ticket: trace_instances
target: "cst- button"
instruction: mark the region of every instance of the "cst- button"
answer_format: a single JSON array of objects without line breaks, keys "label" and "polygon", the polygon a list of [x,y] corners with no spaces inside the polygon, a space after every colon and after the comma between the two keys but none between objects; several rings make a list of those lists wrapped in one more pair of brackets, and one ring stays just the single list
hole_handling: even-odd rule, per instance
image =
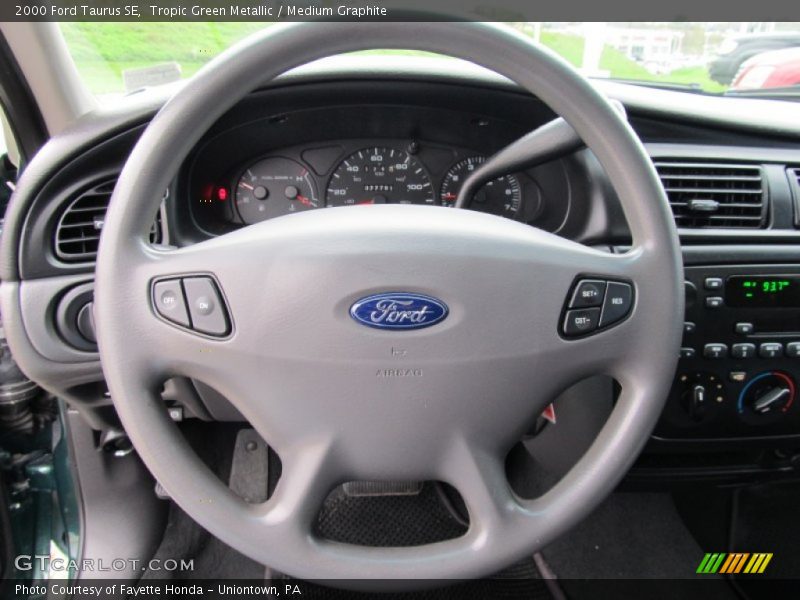
[{"label": "cst- button", "polygon": [[570,308],[580,308],[602,306],[604,295],[606,288],[606,282],[598,280],[581,280],[576,288],[570,303]]},{"label": "cst- button", "polygon": [[153,291],[153,301],[154,307],[158,314],[164,318],[179,325],[186,327],[190,326],[189,318],[181,286],[180,280],[174,279],[175,280],[160,281],[154,284]]},{"label": "cst- button", "polygon": [[194,330],[203,333],[214,336],[225,336],[229,331],[229,323],[218,291],[212,279],[208,277],[193,277],[182,280],[184,287]]},{"label": "cst- button", "polygon": [[600,316],[600,308],[589,308],[587,309],[569,310],[566,315],[564,325],[564,333],[569,336],[576,336],[586,334],[593,331],[598,327],[598,323]]}]

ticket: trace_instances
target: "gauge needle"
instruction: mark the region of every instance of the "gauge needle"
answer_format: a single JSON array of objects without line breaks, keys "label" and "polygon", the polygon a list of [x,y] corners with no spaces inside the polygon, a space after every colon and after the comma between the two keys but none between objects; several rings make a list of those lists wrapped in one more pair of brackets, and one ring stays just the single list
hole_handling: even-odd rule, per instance
[{"label": "gauge needle", "polygon": [[304,205],[307,206],[312,206],[312,202],[307,198],[299,194],[294,198],[299,201]]},{"label": "gauge needle", "polygon": [[356,203],[356,205],[370,205],[374,204],[374,199],[367,199],[369,200],[364,200]]},{"label": "gauge needle", "polygon": [[239,184],[240,186],[250,190],[253,190],[254,188],[253,186],[245,182],[240,182]]},{"label": "gauge needle", "polygon": [[453,193],[444,193],[446,194],[442,194],[442,200],[446,200],[448,201],[457,199],[457,195]]}]

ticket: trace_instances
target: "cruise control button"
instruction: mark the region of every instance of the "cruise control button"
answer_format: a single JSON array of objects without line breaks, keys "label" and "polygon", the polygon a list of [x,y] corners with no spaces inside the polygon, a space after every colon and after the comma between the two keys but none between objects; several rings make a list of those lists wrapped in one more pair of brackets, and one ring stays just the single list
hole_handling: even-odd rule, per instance
[{"label": "cruise control button", "polygon": [[696,325],[695,323],[690,321],[686,321],[683,328],[684,334],[690,334],[694,333],[696,329]]},{"label": "cruise control button", "polygon": [[632,287],[630,284],[615,282],[608,282],[600,320],[600,327],[604,327],[614,323],[625,317],[630,311],[632,305],[633,295]]},{"label": "cruise control button", "polygon": [[606,282],[598,280],[581,280],[576,288],[570,303],[570,308],[577,308],[601,306],[603,302],[604,293],[606,289]]},{"label": "cruise control button", "polygon": [[593,331],[598,327],[598,323],[600,316],[600,308],[589,308],[587,309],[569,310],[566,315],[563,328],[566,335],[571,336],[582,335]]},{"label": "cruise control button", "polygon": [[786,356],[793,358],[800,358],[800,342],[789,342],[786,347]]},{"label": "cruise control button", "polygon": [[696,352],[694,348],[688,347],[684,347],[680,348],[680,358],[693,358],[696,354]]},{"label": "cruise control button", "polygon": [[727,357],[728,349],[726,345],[722,343],[711,343],[705,345],[703,353],[705,358],[717,359],[721,359]]},{"label": "cruise control button", "polygon": [[762,343],[759,348],[759,356],[763,358],[776,358],[780,357],[783,353],[783,345],[780,343]]},{"label": "cruise control button", "polygon": [[154,284],[153,291],[153,302],[155,309],[159,315],[172,322],[185,327],[190,327],[189,317],[182,290],[180,280],[174,279],[175,280],[159,281]]},{"label": "cruise control button", "polygon": [[753,358],[756,354],[756,348],[755,344],[749,343],[738,343],[732,345],[731,350],[731,355],[733,358],[742,359]]},{"label": "cruise control button", "polygon": [[724,302],[723,298],[714,296],[710,296],[705,298],[705,307],[714,309],[719,308],[723,306]]},{"label": "cruise control button", "polygon": [[183,279],[184,287],[194,330],[214,336],[225,336],[229,331],[228,320],[220,296],[212,279],[208,277],[195,277]]}]

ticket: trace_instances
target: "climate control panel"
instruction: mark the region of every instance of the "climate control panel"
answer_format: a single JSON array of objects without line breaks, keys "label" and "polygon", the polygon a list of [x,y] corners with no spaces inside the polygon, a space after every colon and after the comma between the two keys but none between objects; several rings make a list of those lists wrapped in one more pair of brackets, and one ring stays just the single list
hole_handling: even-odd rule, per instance
[{"label": "climate control panel", "polygon": [[655,432],[656,437],[671,439],[729,439],[793,435],[800,435],[800,409],[796,398],[800,375],[800,266],[761,265],[685,267],[686,312],[683,327],[683,339],[675,381],[662,418]]}]

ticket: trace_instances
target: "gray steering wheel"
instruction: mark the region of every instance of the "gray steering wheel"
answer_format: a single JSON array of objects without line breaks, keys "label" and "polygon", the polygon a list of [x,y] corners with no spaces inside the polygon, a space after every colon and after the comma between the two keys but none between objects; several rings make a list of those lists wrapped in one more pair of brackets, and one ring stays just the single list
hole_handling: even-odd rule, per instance
[{"label": "gray steering wheel", "polygon": [[[209,64],[164,106],[144,132],[125,165],[109,207],[97,261],[95,318],[102,364],[119,416],[141,458],[178,505],[214,535],[251,558],[297,577],[328,580],[469,578],[489,574],[546,545],[588,514],[618,483],[645,443],[661,411],[676,364],[683,310],[681,255],[671,213],[653,167],[637,137],[615,109],[564,61],[501,25],[464,23],[308,23],[273,27],[244,41]],[[466,59],[505,75],[540,98],[567,121],[599,159],[621,201],[634,241],[625,254],[601,252],[514,221],[467,210],[395,205],[322,209],[276,218],[180,250],[156,249],[147,244],[148,225],[165,189],[194,145],[219,117],[260,84],[292,68],[326,56],[371,48],[417,49]],[[313,534],[313,524],[324,497],[338,484],[352,480],[441,480],[455,486],[467,505],[471,524],[463,537],[416,547],[369,548],[323,540]],[[283,473],[272,496],[261,504],[249,504],[232,492],[194,454],[167,415],[158,394],[162,381],[174,376],[190,377],[211,385],[230,400],[280,456]],[[522,499],[513,492],[504,473],[504,457],[550,401],[573,383],[598,373],[614,377],[622,389],[612,414],[589,451],[560,482],[538,499]],[[227,331],[217,337],[189,331],[157,316],[152,301],[156,282],[196,277],[215,285],[229,317]],[[629,283],[634,299],[628,317],[589,336],[566,337],[561,330],[568,295],[581,277]],[[365,327],[350,316],[351,306],[371,294],[400,291],[436,297],[450,308],[446,318],[431,327],[399,331]]]}]

